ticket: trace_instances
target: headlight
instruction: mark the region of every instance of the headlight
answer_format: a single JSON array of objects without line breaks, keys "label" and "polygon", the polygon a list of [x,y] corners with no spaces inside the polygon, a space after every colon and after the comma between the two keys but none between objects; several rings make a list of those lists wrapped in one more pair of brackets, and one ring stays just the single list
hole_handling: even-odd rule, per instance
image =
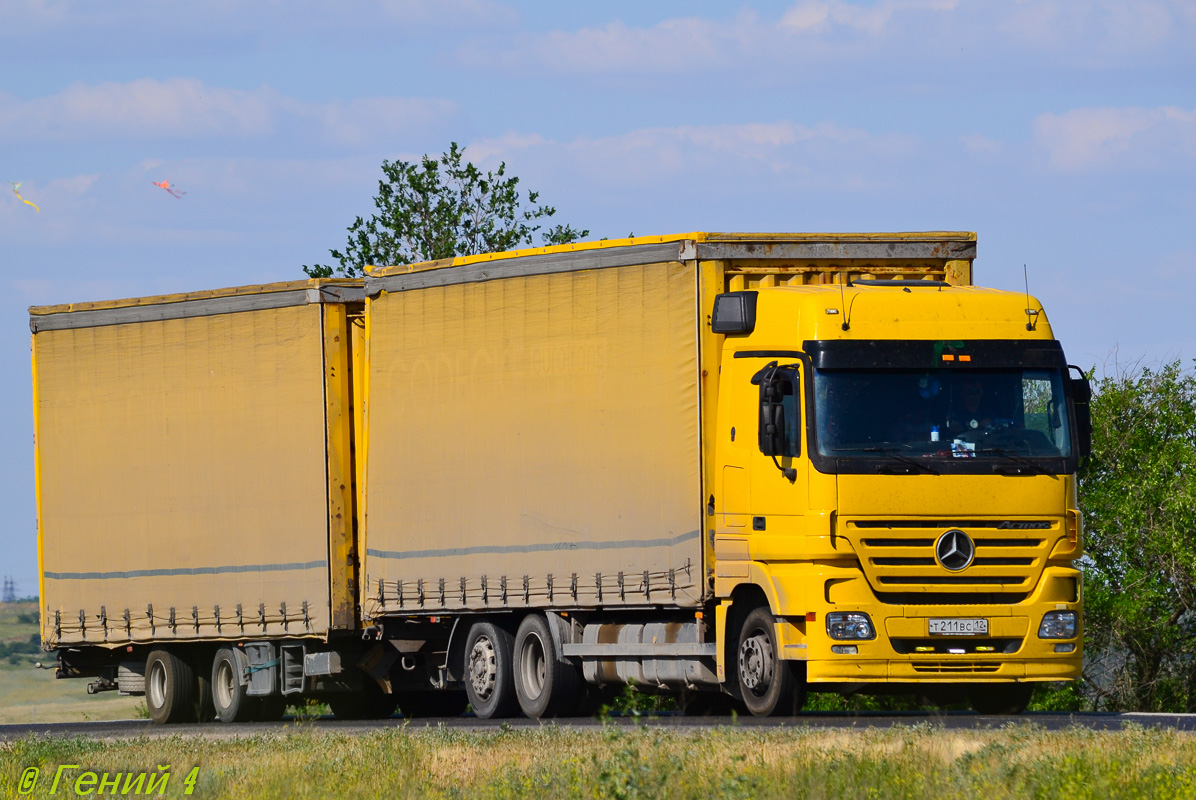
[{"label": "headlight", "polygon": [[875,638],[875,630],[869,616],[862,612],[831,612],[826,615],[826,626],[828,635],[833,639],[842,640],[870,640]]},{"label": "headlight", "polygon": [[1077,629],[1077,614],[1073,611],[1052,611],[1044,614],[1038,633],[1039,638],[1048,639],[1068,639],[1075,638]]}]

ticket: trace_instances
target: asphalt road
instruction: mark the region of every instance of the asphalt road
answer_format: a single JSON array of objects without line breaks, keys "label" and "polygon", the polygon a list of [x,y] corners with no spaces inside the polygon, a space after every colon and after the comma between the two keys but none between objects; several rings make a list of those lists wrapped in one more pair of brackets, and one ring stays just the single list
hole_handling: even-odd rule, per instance
[{"label": "asphalt road", "polygon": [[594,719],[581,718],[543,722],[524,718],[505,720],[481,720],[471,717],[405,719],[401,717],[367,722],[338,720],[330,717],[298,720],[291,718],[272,723],[156,725],[146,720],[98,722],[22,724],[0,725],[0,742],[26,737],[78,737],[101,740],[118,740],[178,735],[222,738],[310,731],[333,733],[364,733],[392,728],[405,728],[412,731],[446,728],[481,732],[500,729],[505,726],[516,729],[551,725],[571,729],[591,729],[606,724],[632,726],[640,724],[682,730],[694,730],[729,725],[744,727],[793,727],[837,729],[906,727],[925,724],[944,729],[983,729],[1023,724],[1054,730],[1075,726],[1096,730],[1118,730],[1130,725],[1196,732],[1196,714],[1096,713],[1067,713],[1033,712],[1014,717],[986,716],[968,712],[917,713],[840,712],[804,715],[789,718],[717,717],[689,717],[672,714],[649,717],[611,716],[604,723]]}]

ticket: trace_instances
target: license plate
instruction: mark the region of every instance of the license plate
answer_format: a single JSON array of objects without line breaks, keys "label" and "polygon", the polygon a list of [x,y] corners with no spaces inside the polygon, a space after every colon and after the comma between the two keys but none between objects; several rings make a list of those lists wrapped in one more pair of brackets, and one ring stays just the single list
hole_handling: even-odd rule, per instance
[{"label": "license plate", "polygon": [[988,635],[988,619],[954,619],[930,618],[929,623],[928,635]]}]

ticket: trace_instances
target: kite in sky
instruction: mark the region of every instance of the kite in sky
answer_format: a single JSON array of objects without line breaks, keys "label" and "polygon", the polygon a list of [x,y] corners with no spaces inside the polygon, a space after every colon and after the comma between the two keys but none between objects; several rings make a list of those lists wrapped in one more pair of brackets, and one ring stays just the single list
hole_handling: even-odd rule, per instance
[{"label": "kite in sky", "polygon": [[9,181],[10,185],[13,187],[12,191],[22,202],[33,207],[36,211],[40,212],[40,208],[32,202],[22,197],[19,192],[19,187],[21,186],[21,182],[16,182],[16,183]]},{"label": "kite in sky", "polygon": [[181,191],[176,188],[171,186],[167,180],[160,182],[153,182],[154,185],[163,189],[172,196],[176,198],[181,198],[186,192]]}]

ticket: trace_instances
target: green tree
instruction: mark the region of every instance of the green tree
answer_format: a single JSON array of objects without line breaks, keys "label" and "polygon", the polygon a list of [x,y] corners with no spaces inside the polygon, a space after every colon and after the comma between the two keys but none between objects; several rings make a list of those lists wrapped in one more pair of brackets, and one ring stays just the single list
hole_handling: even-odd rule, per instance
[{"label": "green tree", "polygon": [[553,206],[539,205],[539,192],[527,191],[526,204],[518,186],[520,178],[507,175],[505,161],[494,171],[484,172],[463,158],[464,148],[453,142],[449,150],[437,158],[425,155],[420,163],[383,161],[378,193],[374,200],[377,211],[368,221],[359,216],[348,229],[348,241],[343,251],[329,251],[339,265],[304,265],[304,271],[309,277],[361,276],[368,265],[398,265],[514,249],[532,245],[538,231],[544,245],[566,244],[586,237],[590,232],[561,223],[542,230],[542,225],[557,212]]},{"label": "green tree", "polygon": [[1088,695],[1100,709],[1196,711],[1196,377],[1176,361],[1157,369],[1104,377],[1095,383],[1092,404],[1094,452],[1079,480],[1080,504],[1084,514],[1086,555],[1082,562],[1085,577],[1086,677]]}]

